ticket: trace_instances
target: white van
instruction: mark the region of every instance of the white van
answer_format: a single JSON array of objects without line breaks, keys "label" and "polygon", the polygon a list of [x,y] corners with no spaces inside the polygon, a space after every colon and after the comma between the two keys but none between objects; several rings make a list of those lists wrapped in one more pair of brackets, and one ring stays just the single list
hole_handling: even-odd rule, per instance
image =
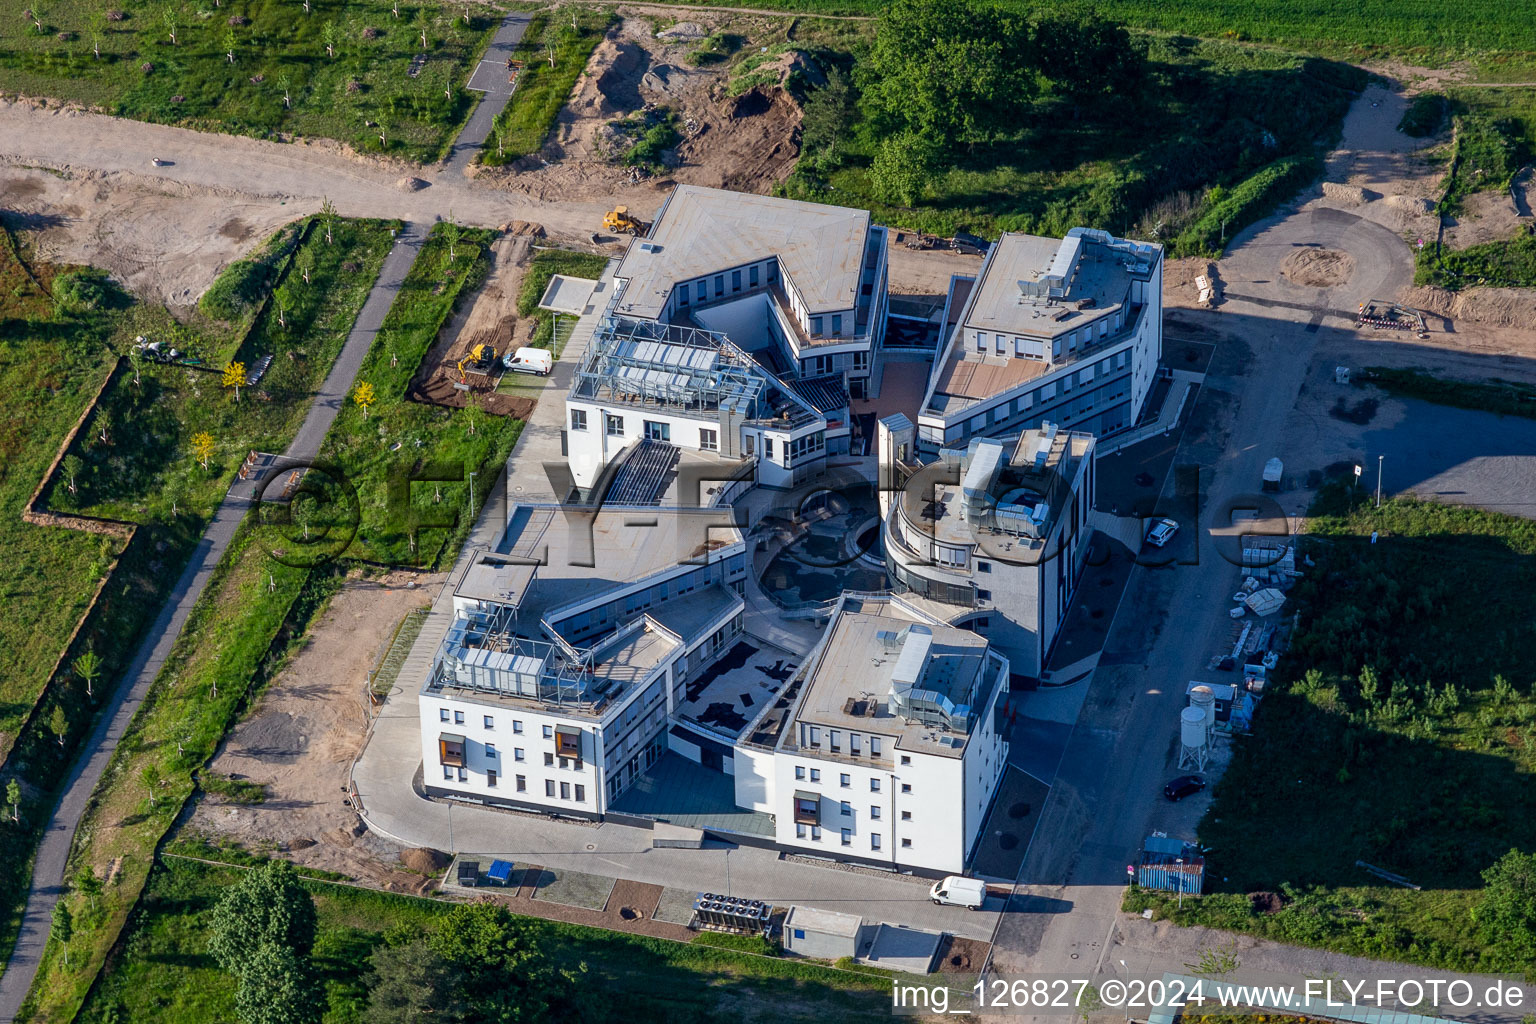
[{"label": "white van", "polygon": [[981,909],[986,897],[986,886],[982,881],[958,876],[948,876],[934,884],[930,889],[930,897],[935,904],[945,904],[965,907],[971,910]]},{"label": "white van", "polygon": [[552,354],[546,350],[528,347],[519,347],[504,358],[503,362],[506,369],[518,372],[547,375],[551,372],[553,364]]}]

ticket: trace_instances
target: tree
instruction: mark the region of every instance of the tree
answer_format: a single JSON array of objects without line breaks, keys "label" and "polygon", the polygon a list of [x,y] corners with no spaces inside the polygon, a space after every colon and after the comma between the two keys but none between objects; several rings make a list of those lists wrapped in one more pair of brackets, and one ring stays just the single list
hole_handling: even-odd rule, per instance
[{"label": "tree", "polygon": [[366,420],[369,406],[375,402],[375,392],[372,384],[365,381],[357,384],[354,393],[354,401],[362,410],[364,419]]},{"label": "tree", "polygon": [[428,36],[429,20],[426,11],[425,4],[417,8],[415,27],[417,28],[421,47],[425,51],[428,47]]},{"label": "tree", "polygon": [[157,806],[157,793],[162,783],[162,776],[156,764],[151,762],[144,765],[140,772],[140,780],[146,789],[151,807]]},{"label": "tree", "polygon": [[67,488],[72,495],[77,493],[77,479],[83,468],[82,460],[76,455],[72,453],[65,456],[62,466],[67,479]]},{"label": "tree", "polygon": [[870,167],[869,178],[877,197],[887,203],[908,207],[914,206],[922,197],[937,158],[934,148],[926,138],[917,132],[908,130],[889,136],[882,142]]},{"label": "tree", "polygon": [[106,408],[99,408],[95,418],[95,427],[98,438],[102,444],[110,444],[110,435],[114,426],[110,410]]},{"label": "tree", "polygon": [[583,963],[573,970],[563,969],[539,952],[524,923],[516,920],[505,906],[488,903],[459,905],[447,914],[426,941],[430,950],[461,971],[463,996],[469,1020],[498,1022],[585,1019],[578,1002],[578,978],[587,969]]},{"label": "tree", "polygon": [[290,80],[288,75],[285,73],[279,77],[279,88],[283,95],[283,101],[285,109],[291,108],[290,85]]},{"label": "tree", "polygon": [[289,513],[292,520],[301,527],[303,538],[307,542],[310,538],[310,528],[319,511],[317,500],[311,494],[303,493],[295,497],[290,503]]},{"label": "tree", "polygon": [[461,229],[452,219],[453,214],[450,206],[447,220],[443,224],[443,231],[445,239],[448,245],[450,262],[456,260],[456,246],[461,234]]},{"label": "tree", "polygon": [[236,361],[231,361],[224,368],[222,372],[221,383],[223,387],[233,389],[234,400],[238,401],[240,387],[244,385],[247,378],[246,368],[243,363]]},{"label": "tree", "polygon": [[226,29],[224,39],[224,44],[228,61],[231,65],[235,63],[235,57],[234,52],[236,40],[235,34],[232,28]]},{"label": "tree", "polygon": [[243,978],[245,966],[262,946],[273,946],[290,950],[297,956],[307,957],[313,946],[316,928],[316,916],[313,900],[301,884],[292,864],[274,859],[253,870],[223,894],[212,914],[208,951],[223,970]]},{"label": "tree", "polygon": [[373,975],[370,987],[368,1019],[375,1024],[456,1024],[465,1020],[465,1008],[460,995],[463,985],[463,972],[429,947],[425,941],[417,940],[402,945],[381,947],[372,956]]},{"label": "tree", "polygon": [[314,257],[311,249],[302,249],[296,260],[296,266],[305,284],[310,283],[314,265]]},{"label": "tree", "polygon": [[335,46],[337,38],[337,29],[334,21],[330,21],[323,26],[322,33],[322,38],[328,57],[334,58],[335,54]]},{"label": "tree", "polygon": [[273,291],[273,300],[275,305],[280,326],[286,328],[286,312],[293,304],[292,294],[286,282]]},{"label": "tree", "polygon": [[1529,962],[1536,958],[1536,853],[1525,853],[1513,848],[1482,874],[1485,888],[1473,915],[1513,957]]},{"label": "tree", "polygon": [[100,896],[103,890],[102,882],[93,869],[88,865],[82,865],[77,874],[74,888],[86,899],[89,910],[94,914],[98,910]]},{"label": "tree", "polygon": [[[1128,96],[1135,95],[1145,75],[1145,60],[1123,27],[1104,18],[1092,7],[1083,3],[1039,9],[1030,25],[1031,65],[1052,84],[1053,90],[1072,100],[1077,108],[1094,100],[1113,95]],[[1112,108],[1117,112],[1123,110],[1123,103]]]},{"label": "tree", "polygon": [[177,21],[176,13],[173,7],[167,6],[163,11],[163,20],[169,35],[170,41],[174,47],[177,43],[176,35]]},{"label": "tree", "polygon": [[236,994],[236,1012],[246,1024],[319,1024],[323,998],[307,958],[284,946],[269,942],[258,946],[242,966]]},{"label": "tree", "polygon": [[1034,78],[1028,66],[1029,38],[1026,24],[990,4],[964,0],[896,0],[882,11],[870,57],[859,65],[862,86],[877,115],[874,127],[880,134],[902,127],[918,133],[941,153],[958,144],[985,142],[1015,128],[1034,90]]},{"label": "tree", "polygon": [[468,435],[473,436],[480,421],[483,410],[482,402],[479,396],[472,392],[466,392],[465,397],[465,404],[464,408]]},{"label": "tree", "polygon": [[133,374],[133,383],[137,386],[141,385],[141,377],[144,364],[144,352],[140,349],[136,347],[128,349],[128,358]]},{"label": "tree", "polygon": [[50,730],[56,737],[61,749],[69,730],[69,721],[62,707],[56,705],[51,713],[48,724]]},{"label": "tree", "polygon": [[6,788],[6,801],[12,805],[12,812],[13,822],[19,822],[19,805],[21,793],[19,782],[14,778],[8,781]]},{"label": "tree", "polygon": [[74,660],[73,667],[75,674],[86,684],[88,698],[94,698],[93,686],[95,679],[99,677],[101,669],[101,659],[89,648],[81,655]]},{"label": "tree", "polygon": [[65,966],[69,965],[69,951],[68,946],[73,937],[73,923],[72,916],[66,904],[61,900],[55,903],[52,916],[52,935],[63,947]]},{"label": "tree", "polygon": [[205,430],[193,435],[191,439],[191,447],[194,458],[207,470],[209,461],[215,450],[215,442],[213,436]]},{"label": "tree", "polygon": [[333,243],[333,224],[336,217],[336,210],[334,204],[325,196],[322,200],[321,215],[324,224],[327,244]]}]

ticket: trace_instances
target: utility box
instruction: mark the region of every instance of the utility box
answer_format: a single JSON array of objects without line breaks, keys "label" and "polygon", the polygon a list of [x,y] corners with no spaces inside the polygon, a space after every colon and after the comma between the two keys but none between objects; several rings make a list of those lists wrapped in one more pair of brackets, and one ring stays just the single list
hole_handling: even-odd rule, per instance
[{"label": "utility box", "polygon": [[864,929],[862,918],[856,915],[794,905],[784,920],[782,944],[786,953],[831,960],[859,955]]}]

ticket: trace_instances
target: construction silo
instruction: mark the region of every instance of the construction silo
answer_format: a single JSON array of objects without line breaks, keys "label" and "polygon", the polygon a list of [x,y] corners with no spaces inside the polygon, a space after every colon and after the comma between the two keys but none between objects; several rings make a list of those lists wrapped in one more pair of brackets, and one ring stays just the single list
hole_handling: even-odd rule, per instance
[{"label": "construction silo", "polygon": [[1210,737],[1206,709],[1190,705],[1181,710],[1180,719],[1181,748],[1179,766],[1180,770],[1204,771],[1208,762]]},{"label": "construction silo", "polygon": [[1198,708],[1202,711],[1205,722],[1207,743],[1214,734],[1216,726],[1216,698],[1214,690],[1209,686],[1204,684],[1200,684],[1192,687],[1189,691],[1189,707]]}]

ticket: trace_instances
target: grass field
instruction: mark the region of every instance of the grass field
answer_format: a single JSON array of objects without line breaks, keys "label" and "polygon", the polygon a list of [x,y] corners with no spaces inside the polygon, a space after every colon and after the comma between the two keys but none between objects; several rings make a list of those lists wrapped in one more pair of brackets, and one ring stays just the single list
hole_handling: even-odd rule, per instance
[{"label": "grass field", "polygon": [[1368,366],[1369,384],[1396,395],[1418,398],[1443,405],[1536,419],[1536,386],[1494,378],[1483,381],[1469,381],[1440,378],[1419,370]]},{"label": "grass field", "polygon": [[[142,334],[204,359],[210,371],[144,362],[137,383],[131,368],[117,376],[73,451],[82,466],[72,494],[66,480],[57,481],[49,497],[52,508],[132,521],[170,520],[172,506],[204,517],[219,502],[248,451],[282,452],[307,412],[311,399],[329,372],[391,246],[391,222],[337,220],[329,244],[322,227],[301,221],[283,234],[309,231],[295,258],[311,267],[309,284],[291,259],[271,281],[288,301],[280,323],[276,301],[251,322],[241,315],[248,332],[193,328],[179,324],[162,309],[141,306],[129,311],[122,341]],[[250,370],[267,354],[274,358],[257,386],[243,389],[237,401],[216,371],[233,358]],[[205,469],[192,452],[191,438],[202,431],[211,434],[216,448]],[[215,283],[216,294],[242,290],[222,287],[227,278],[246,276],[238,263]],[[102,443],[97,424],[109,423],[107,443]],[[258,302],[265,297],[258,288],[251,294]]]},{"label": "grass field", "polygon": [[[634,1024],[700,1024],[720,1020],[757,1024],[837,1021],[857,1023],[889,1020],[887,979],[833,971],[801,962],[754,956],[703,945],[690,945],[528,919],[536,949],[565,964],[587,964],[581,987],[596,994],[583,1021]],[[232,1018],[232,987],[204,953],[208,911],[224,886],[238,878],[238,871],[167,857],[157,866],[122,943],[112,971],[93,994],[80,1019],[83,1024],[105,1024],[112,1008],[126,1021],[153,1020],[161,1024],[199,1023]],[[367,958],[388,929],[428,928],[449,906],[442,902],[366,891],[316,882],[306,884],[317,904],[320,926],[314,954],[326,986],[325,1024],[350,1024],[366,1020]]]},{"label": "grass field", "polygon": [[531,21],[514,56],[525,63],[514,93],[506,108],[497,117],[490,136],[480,155],[481,162],[490,165],[504,164],[539,151],[591,55],[615,17],[611,11],[573,8],[569,19],[563,11],[536,15]]},{"label": "grass field", "polygon": [[[477,101],[461,87],[500,16],[476,5],[465,25],[462,7],[401,2],[397,18],[386,0],[292,0],[232,0],[210,5],[183,2],[104,4],[0,0],[0,91],[71,99],[131,118],[256,136],[299,135],[335,138],[361,148],[426,161],[438,159]],[[418,53],[427,57],[415,78],[407,73]],[[38,13],[38,23],[23,15],[24,9]]]},{"label": "grass field", "polygon": [[1235,42],[1140,36],[1148,60],[1147,84],[1132,96],[1084,109],[1059,96],[1041,96],[1013,136],[952,153],[955,162],[928,177],[912,209],[882,204],[869,174],[876,147],[857,103],[837,130],[814,129],[808,107],[804,154],[781,191],[786,195],[869,208],[879,222],[946,236],[961,228],[991,235],[1007,229],[1056,236],[1080,224],[1166,243],[1174,256],[1216,251],[1242,226],[1266,214],[1320,172],[1319,152],[1335,138],[1352,97],[1365,81],[1363,71],[1338,63]]},{"label": "grass field", "polygon": [[555,314],[539,309],[538,303],[552,278],[557,274],[593,280],[599,279],[608,261],[604,256],[566,250],[546,249],[535,253],[526,270],[517,299],[516,313],[521,318],[534,318],[536,325],[533,338],[533,346],[547,348],[552,346]]},{"label": "grass field", "polygon": [[[452,260],[446,228],[439,225],[421,250],[359,372],[358,381],[371,384],[377,400],[366,412],[351,400],[343,407],[322,448],[322,456],[341,465],[358,494],[361,519],[348,557],[399,564],[431,564],[445,548],[453,551],[473,523],[469,502],[470,473],[475,472],[475,504],[477,509],[520,432],[522,423],[471,409],[449,409],[406,398],[409,382],[460,299],[472,293],[487,273],[490,231],[464,230],[453,247]],[[409,487],[409,499],[391,502],[388,487],[391,474],[423,481]]]},{"label": "grass field", "polygon": [[[1224,895],[1186,902],[1186,920],[1254,930],[1278,938],[1377,956],[1476,970],[1524,970],[1526,966],[1481,933],[1468,913],[1483,871],[1512,847],[1536,850],[1536,793],[1529,781],[1536,764],[1536,694],[1530,681],[1536,658],[1536,522],[1466,508],[1397,498],[1378,510],[1341,487],[1325,491],[1312,510],[1306,552],[1316,562],[1294,590],[1301,625],[1260,710],[1253,735],[1240,740],[1198,835],[1211,848],[1206,875]],[[1426,892],[1385,891],[1355,864],[1358,859],[1406,876]],[[1279,889],[1295,897],[1289,908],[1275,915],[1253,914],[1243,893]]]}]

